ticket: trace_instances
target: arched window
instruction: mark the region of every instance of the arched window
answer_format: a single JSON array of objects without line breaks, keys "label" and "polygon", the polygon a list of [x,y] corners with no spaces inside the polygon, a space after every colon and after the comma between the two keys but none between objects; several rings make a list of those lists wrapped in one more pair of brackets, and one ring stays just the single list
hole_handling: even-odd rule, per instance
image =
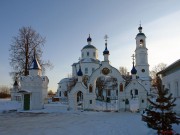
[{"label": "arched window", "polygon": [[61,97],[61,90],[59,93],[59,97]]},{"label": "arched window", "polygon": [[89,93],[92,93],[93,91],[93,87],[90,83],[89,89]]},{"label": "arched window", "polygon": [[120,87],[120,92],[123,92],[123,84],[121,82]]},{"label": "arched window", "polygon": [[85,74],[88,74],[88,68],[85,68]]},{"label": "arched window", "polygon": [[141,38],[140,43],[140,47],[143,47],[144,46],[144,42]]},{"label": "arched window", "polygon": [[87,56],[89,56],[89,52],[87,52]]},{"label": "arched window", "polygon": [[93,56],[95,57],[95,52],[93,52]]},{"label": "arched window", "polygon": [[135,89],[135,95],[138,95],[138,91],[139,90]]},{"label": "arched window", "polygon": [[175,84],[175,95],[173,95],[178,97],[179,95],[179,90],[178,92],[179,86],[178,85],[178,81],[176,81]]}]

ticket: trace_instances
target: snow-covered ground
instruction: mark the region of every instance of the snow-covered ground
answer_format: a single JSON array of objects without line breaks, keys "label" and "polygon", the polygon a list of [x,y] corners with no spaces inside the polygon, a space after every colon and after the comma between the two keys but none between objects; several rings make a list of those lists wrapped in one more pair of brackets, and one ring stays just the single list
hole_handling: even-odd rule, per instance
[{"label": "snow-covered ground", "polygon": [[[60,104],[47,104],[43,110],[36,111],[22,112],[8,112],[6,107],[6,111],[2,111],[1,111],[0,116],[0,135],[57,135],[55,134],[62,135],[155,135],[156,132],[148,128],[145,123],[141,121],[141,113],[121,112],[93,112],[83,111],[85,112],[77,111],[75,112],[71,111],[67,111],[67,106]],[[3,110],[4,105],[8,104],[9,108],[15,109],[13,101],[11,106],[11,101],[4,101],[0,100],[0,106],[1,110]],[[174,130],[180,133],[180,125],[174,125]],[[18,107],[18,102],[15,106]]]}]

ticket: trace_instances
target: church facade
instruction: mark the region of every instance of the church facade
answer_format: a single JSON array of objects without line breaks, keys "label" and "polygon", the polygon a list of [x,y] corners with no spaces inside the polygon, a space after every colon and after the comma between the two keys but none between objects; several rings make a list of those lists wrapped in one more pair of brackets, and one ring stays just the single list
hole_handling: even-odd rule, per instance
[{"label": "church facade", "polygon": [[86,110],[96,110],[98,104],[102,102],[108,103],[116,102],[116,111],[125,110],[129,110],[134,111],[141,110],[147,107],[148,103],[147,102],[147,97],[150,93],[151,85],[151,79],[149,73],[148,54],[146,44],[146,37],[144,33],[142,33],[142,28],[141,26],[138,28],[139,32],[136,36],[136,44],[135,55],[133,55],[133,61],[131,73],[131,76],[128,76],[129,80],[122,76],[118,69],[117,69],[110,64],[110,58],[109,60],[110,52],[108,49],[107,36],[105,36],[105,49],[103,52],[104,60],[102,61],[98,60],[98,51],[96,47],[92,45],[92,40],[90,36],[87,39],[87,45],[84,46],[81,51],[81,59],[76,63],[72,64],[72,78],[65,78],[61,80],[58,84],[57,94],[61,100],[67,100],[69,105],[69,109],[76,110],[81,106],[82,109]]}]

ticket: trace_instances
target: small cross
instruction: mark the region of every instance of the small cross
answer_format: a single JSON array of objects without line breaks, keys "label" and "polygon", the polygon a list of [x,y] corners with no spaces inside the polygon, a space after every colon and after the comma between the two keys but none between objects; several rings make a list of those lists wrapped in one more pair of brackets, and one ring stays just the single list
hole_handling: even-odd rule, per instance
[{"label": "small cross", "polygon": [[135,57],[134,53],[131,57],[132,57],[133,62],[134,64]]},{"label": "small cross", "polygon": [[105,41],[107,42],[108,37],[109,38],[107,34],[104,36]]},{"label": "small cross", "polygon": [[80,59],[78,59],[80,63],[80,67],[81,65],[81,57],[78,58]]}]

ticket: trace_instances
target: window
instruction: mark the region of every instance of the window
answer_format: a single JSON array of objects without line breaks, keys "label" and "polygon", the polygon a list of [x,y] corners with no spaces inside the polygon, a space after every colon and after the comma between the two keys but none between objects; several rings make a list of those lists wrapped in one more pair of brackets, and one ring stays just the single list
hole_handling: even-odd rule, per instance
[{"label": "window", "polygon": [[135,89],[135,95],[138,95],[138,91],[139,90]]},{"label": "window", "polygon": [[84,57],[84,53],[82,53],[82,59]]},{"label": "window", "polygon": [[61,92],[60,90],[59,95],[61,98]]},{"label": "window", "polygon": [[93,89],[92,85],[90,83],[89,89],[89,93],[92,93]]},{"label": "window", "polygon": [[120,87],[120,92],[123,92],[123,84],[121,82]]},{"label": "window", "polygon": [[93,53],[94,58],[96,53],[94,52],[93,52]]},{"label": "window", "polygon": [[179,96],[178,86],[178,82],[175,82],[175,96],[179,97],[177,96]]},{"label": "window", "polygon": [[144,46],[144,42],[141,38],[140,43],[140,47],[143,47]]},{"label": "window", "polygon": [[88,74],[88,68],[85,68],[85,74]]},{"label": "window", "polygon": [[142,103],[144,103],[144,100],[142,98]]},{"label": "window", "polygon": [[89,103],[92,104],[92,100],[89,100]]},{"label": "window", "polygon": [[89,52],[87,52],[87,56],[89,56]]},{"label": "window", "polygon": [[140,70],[143,72],[145,72],[145,69]]}]

